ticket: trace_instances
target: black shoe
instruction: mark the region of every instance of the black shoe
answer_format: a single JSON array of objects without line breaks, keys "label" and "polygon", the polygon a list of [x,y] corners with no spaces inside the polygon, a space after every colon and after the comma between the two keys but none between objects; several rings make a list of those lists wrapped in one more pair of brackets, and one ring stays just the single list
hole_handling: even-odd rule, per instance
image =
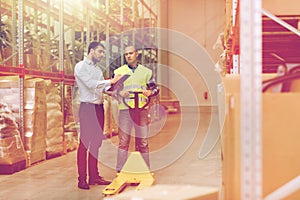
[{"label": "black shoe", "polygon": [[79,181],[78,184],[78,188],[86,190],[89,190],[90,189],[89,184],[85,181]]},{"label": "black shoe", "polygon": [[94,178],[89,180],[89,185],[108,185],[112,182],[102,179],[104,178],[100,176],[96,178]]},{"label": "black shoe", "polygon": [[104,134],[104,138],[103,139],[105,140],[111,138],[111,134]]},{"label": "black shoe", "polygon": [[111,135],[113,135],[110,137],[118,136],[118,132],[114,132],[114,130]]}]

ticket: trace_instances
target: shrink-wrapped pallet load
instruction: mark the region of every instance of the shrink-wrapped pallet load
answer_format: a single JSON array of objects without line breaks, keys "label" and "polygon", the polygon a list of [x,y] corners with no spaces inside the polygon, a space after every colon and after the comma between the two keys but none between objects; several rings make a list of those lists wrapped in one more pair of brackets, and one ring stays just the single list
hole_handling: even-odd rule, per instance
[{"label": "shrink-wrapped pallet load", "polygon": [[45,140],[46,111],[46,101],[44,87],[45,84],[43,79],[31,79],[27,78],[24,82],[24,88],[19,88],[19,77],[15,76],[6,76],[0,78],[0,89],[1,97],[0,102],[5,103],[12,109],[12,113],[15,117],[17,125],[20,121],[19,117],[20,115],[20,103],[21,95],[23,95],[24,103],[24,107],[23,111],[24,117],[24,132],[21,138],[24,138],[24,147],[27,154],[29,165],[40,161],[45,160],[46,151]]},{"label": "shrink-wrapped pallet load", "polygon": [[15,84],[10,83],[10,81],[0,79],[0,104],[6,104],[5,109],[9,109],[10,115],[12,115],[16,122],[18,124],[20,120],[19,110],[20,104],[20,91],[17,85],[17,84],[13,83]]},{"label": "shrink-wrapped pallet load", "polygon": [[47,116],[47,124],[46,145],[47,157],[50,158],[54,156],[59,155],[63,153],[63,136],[64,132],[63,127],[64,117],[61,106],[61,100],[59,88],[53,83],[50,81],[46,81],[46,86]]},{"label": "shrink-wrapped pallet load", "polygon": [[25,150],[27,151],[30,164],[45,160],[46,158],[46,144],[45,140],[46,134],[46,97],[44,87],[45,89],[45,81],[42,79],[28,79],[25,81],[24,96],[24,120],[25,142]]},{"label": "shrink-wrapped pallet load", "polygon": [[0,102],[0,174],[9,174],[25,169],[26,165],[26,155],[23,144],[21,140],[16,121],[15,117],[10,108],[7,104]]},{"label": "shrink-wrapped pallet load", "polygon": [[20,136],[19,127],[20,118],[19,117],[19,110],[20,98],[17,77],[6,77],[5,80],[2,76],[0,79],[0,174],[9,174],[25,169],[26,165],[26,155],[23,143]]}]

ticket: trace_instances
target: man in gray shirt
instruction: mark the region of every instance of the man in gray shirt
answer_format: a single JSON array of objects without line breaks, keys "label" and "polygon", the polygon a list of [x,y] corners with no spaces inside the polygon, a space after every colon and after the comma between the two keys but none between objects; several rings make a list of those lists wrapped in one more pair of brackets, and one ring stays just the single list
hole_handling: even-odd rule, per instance
[{"label": "man in gray shirt", "polygon": [[[119,80],[120,76],[117,76],[109,80],[104,80],[103,74],[100,68],[94,64],[98,63],[105,55],[105,48],[100,42],[91,42],[88,48],[88,55],[84,59],[76,64],[74,72],[76,83],[79,89],[79,98],[80,104],[79,111],[80,133],[80,139],[77,154],[78,180],[78,188],[88,190],[90,185],[109,185],[111,181],[107,181],[100,176],[98,170],[98,155],[99,149],[102,143],[104,122],[104,114],[102,93],[104,89],[109,87],[114,84]],[[88,171],[89,181],[87,184],[87,172]]]}]

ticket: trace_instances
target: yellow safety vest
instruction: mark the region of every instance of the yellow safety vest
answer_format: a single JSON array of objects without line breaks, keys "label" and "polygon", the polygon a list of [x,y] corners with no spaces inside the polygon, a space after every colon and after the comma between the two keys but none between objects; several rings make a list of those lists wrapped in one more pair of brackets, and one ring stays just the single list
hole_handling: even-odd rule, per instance
[{"label": "yellow safety vest", "polygon": [[[123,91],[141,91],[145,90],[147,86],[146,87],[147,82],[151,79],[152,75],[152,70],[149,69],[140,64],[137,67],[134,71],[134,72],[130,69],[128,65],[126,64],[114,70],[114,74],[117,75],[122,75],[129,74],[130,76],[124,83],[124,87]],[[147,102],[147,97],[142,94],[139,94],[139,102],[138,107],[140,108],[144,106]],[[134,99],[129,99],[134,97],[134,94],[130,94],[129,98],[125,100],[129,106],[133,108],[134,106]],[[122,101],[119,106],[120,110],[124,109],[128,109],[128,107]]]}]

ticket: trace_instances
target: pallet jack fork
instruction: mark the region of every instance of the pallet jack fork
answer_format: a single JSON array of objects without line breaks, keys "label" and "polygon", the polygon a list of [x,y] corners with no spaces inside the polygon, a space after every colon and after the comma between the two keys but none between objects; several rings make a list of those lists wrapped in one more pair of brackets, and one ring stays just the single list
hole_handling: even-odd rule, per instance
[{"label": "pallet jack fork", "polygon": [[155,181],[154,174],[150,172],[150,171],[147,165],[141,155],[140,152],[131,152],[129,156],[120,173],[118,173],[116,178],[112,181],[112,183],[103,189],[102,194],[107,195],[105,196],[112,195],[113,195],[121,192],[126,186],[131,185],[138,185],[136,189],[136,190],[140,190],[151,186],[154,182]]}]

